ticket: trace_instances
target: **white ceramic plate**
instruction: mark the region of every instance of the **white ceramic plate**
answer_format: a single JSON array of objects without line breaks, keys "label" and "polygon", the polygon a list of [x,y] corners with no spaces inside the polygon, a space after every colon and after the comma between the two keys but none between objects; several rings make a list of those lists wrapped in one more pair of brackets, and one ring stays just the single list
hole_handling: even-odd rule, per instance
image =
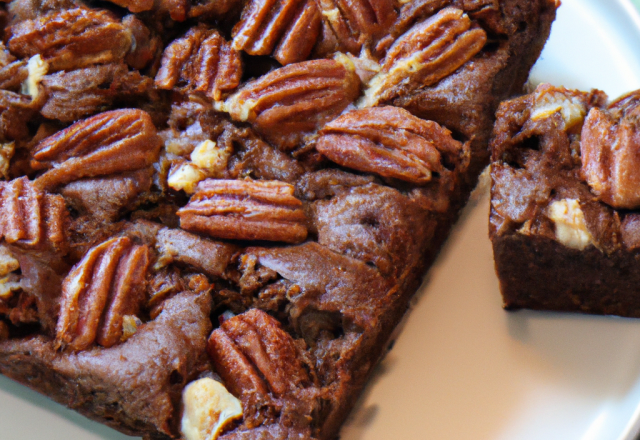
[{"label": "white ceramic plate", "polygon": [[[531,312],[503,312],[487,233],[488,199],[486,186],[477,192],[429,275],[397,343],[379,367],[359,405],[343,431],[342,440],[404,439],[460,440],[633,440],[640,428],[640,320]],[[640,17],[627,0],[563,0],[549,43],[532,74],[532,83],[545,81],[583,89],[599,88],[614,96],[640,87]],[[130,438],[90,421],[9,380],[0,376],[0,440],[44,439],[49,440],[124,440]]]}]

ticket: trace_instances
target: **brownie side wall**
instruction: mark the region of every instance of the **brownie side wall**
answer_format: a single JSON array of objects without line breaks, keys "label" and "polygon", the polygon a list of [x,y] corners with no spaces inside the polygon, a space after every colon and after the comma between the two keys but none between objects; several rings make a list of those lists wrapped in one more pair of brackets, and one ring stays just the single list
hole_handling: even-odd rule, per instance
[{"label": "brownie side wall", "polygon": [[381,318],[376,332],[370,332],[350,363],[352,367],[352,374],[349,381],[345,381],[341,385],[344,397],[331,412],[323,426],[321,439],[330,439],[337,438],[340,428],[349,415],[362,393],[375,367],[384,357],[388,351],[391,337],[395,329],[409,309],[409,303],[421,283],[424,272],[423,268],[431,265],[439,249],[432,249],[432,256],[428,261],[424,260],[406,272],[403,278],[404,282],[395,293],[395,297],[392,304]]},{"label": "brownie side wall", "polygon": [[498,275],[505,308],[511,310],[526,308],[541,310],[570,311],[604,315],[616,315],[628,317],[640,317],[640,253],[621,250],[608,255],[591,246],[582,251],[568,248],[556,241],[545,237],[524,235],[515,233],[494,237],[493,245],[496,271]]}]

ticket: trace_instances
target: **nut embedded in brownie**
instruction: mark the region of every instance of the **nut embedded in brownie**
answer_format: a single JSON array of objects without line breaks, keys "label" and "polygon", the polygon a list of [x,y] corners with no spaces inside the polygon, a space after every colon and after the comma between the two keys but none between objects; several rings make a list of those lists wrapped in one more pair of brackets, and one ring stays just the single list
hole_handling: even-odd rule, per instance
[{"label": "nut embedded in brownie", "polygon": [[497,102],[520,91],[547,37],[558,6],[556,0],[437,0],[350,2],[339,0],[116,0],[96,3],[79,0],[15,0],[0,8],[6,45],[0,43],[0,340],[0,371],[93,419],[144,439],[334,439],[408,305],[488,158],[487,146]]},{"label": "nut embedded in brownie", "polygon": [[503,103],[499,109],[492,142],[490,235],[493,243],[496,267],[506,309],[528,308],[640,317],[640,299],[636,291],[640,276],[638,261],[640,245],[640,166],[638,155],[640,148],[640,91],[632,92],[608,104],[605,93],[598,91],[584,92],[543,84],[532,94]]}]

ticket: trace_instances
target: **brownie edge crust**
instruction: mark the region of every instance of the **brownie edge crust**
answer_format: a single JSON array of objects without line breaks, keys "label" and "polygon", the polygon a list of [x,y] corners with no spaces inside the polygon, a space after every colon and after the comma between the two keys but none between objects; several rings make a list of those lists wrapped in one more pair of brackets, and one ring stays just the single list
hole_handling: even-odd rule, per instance
[{"label": "brownie edge crust", "polygon": [[499,101],[519,93],[549,34],[558,3],[551,0],[417,0],[413,2],[237,1],[172,1],[120,0],[109,3],[15,0],[0,9],[6,32],[0,58],[0,174],[0,372],[122,433],[151,439],[333,439],[350,411],[440,247],[488,159],[487,144]]},{"label": "brownie edge crust", "polygon": [[492,186],[490,228],[496,268],[506,309],[534,309],[636,317],[640,317],[640,298],[637,293],[637,284],[640,280],[638,218],[636,151],[640,145],[636,137],[639,96],[637,90],[610,103],[606,95],[600,91],[583,92],[542,84],[533,94],[501,104],[492,142]]}]

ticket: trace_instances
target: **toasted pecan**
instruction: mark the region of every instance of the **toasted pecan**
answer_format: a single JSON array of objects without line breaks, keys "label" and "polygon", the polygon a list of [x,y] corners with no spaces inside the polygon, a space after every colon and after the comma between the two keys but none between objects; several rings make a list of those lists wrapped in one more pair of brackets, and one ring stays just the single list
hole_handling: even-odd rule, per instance
[{"label": "toasted pecan", "polygon": [[25,177],[6,182],[0,182],[0,238],[4,238],[6,242],[24,248],[47,248],[58,251],[64,251],[67,244],[68,215],[64,200],[61,196],[44,193]]},{"label": "toasted pecan", "polygon": [[415,117],[405,110],[391,106],[366,109],[349,112],[326,125],[320,132],[316,145],[317,150],[331,160],[343,166],[361,171],[377,174],[383,177],[394,178],[418,184],[425,183],[432,179],[432,174],[447,172],[442,163],[442,152],[446,155],[455,155],[462,151],[462,144],[451,137],[451,132],[432,121],[428,121]]},{"label": "toasted pecan", "polygon": [[90,249],[79,263],[75,265],[63,282],[60,310],[56,331],[56,346],[78,351],[85,349],[95,342],[105,347],[109,347],[119,342],[123,334],[123,318],[128,315],[135,315],[145,298],[145,276],[149,261],[149,248],[144,245],[134,245],[128,237],[118,237],[106,241]]},{"label": "toasted pecan", "polygon": [[201,93],[211,99],[220,100],[224,94],[233,90],[239,85],[242,74],[242,65],[239,53],[215,30],[210,30],[203,26],[199,26],[190,30],[182,37],[175,40],[165,49],[162,59],[162,65],[156,76],[155,82],[158,87],[164,89],[171,89],[175,88],[183,92],[196,92]]},{"label": "toasted pecan", "polygon": [[178,211],[181,228],[194,232],[203,233],[217,238],[278,241],[293,243],[302,242],[307,237],[306,217],[302,207],[302,202],[293,196],[294,190],[292,185],[277,181],[225,180],[208,179],[199,184],[189,203]]},{"label": "toasted pecan", "polygon": [[96,64],[102,64],[123,60],[132,47],[133,40],[131,32],[109,11],[83,8],[76,8],[58,11],[33,19],[23,21],[11,27],[11,37],[8,44],[11,51],[21,57],[25,58],[40,54],[49,64],[52,70],[68,70]]},{"label": "toasted pecan", "polygon": [[225,101],[221,108],[229,113],[234,120],[251,122],[257,130],[283,149],[290,149],[300,143],[308,135],[341,113],[359,94],[360,82],[355,72],[354,66],[344,57],[337,60],[315,60],[292,64],[273,71],[254,81],[248,83]]},{"label": "toasted pecan", "polygon": [[459,9],[449,7],[442,10],[432,17],[414,26],[397,40],[390,48],[383,62],[381,71],[370,81],[369,86],[358,105],[362,107],[374,106],[399,96],[408,94],[417,89],[432,85],[454,72],[479,52],[485,45],[487,38],[485,31],[478,27],[474,27],[470,18]]},{"label": "toasted pecan", "polygon": [[154,163],[158,158],[162,142],[158,135],[149,115],[145,111],[134,109],[124,109],[102,113],[74,124],[39,143],[33,156],[32,166],[37,169],[49,169],[34,181],[39,188],[48,189],[83,178],[109,175],[132,171],[147,167]]}]

